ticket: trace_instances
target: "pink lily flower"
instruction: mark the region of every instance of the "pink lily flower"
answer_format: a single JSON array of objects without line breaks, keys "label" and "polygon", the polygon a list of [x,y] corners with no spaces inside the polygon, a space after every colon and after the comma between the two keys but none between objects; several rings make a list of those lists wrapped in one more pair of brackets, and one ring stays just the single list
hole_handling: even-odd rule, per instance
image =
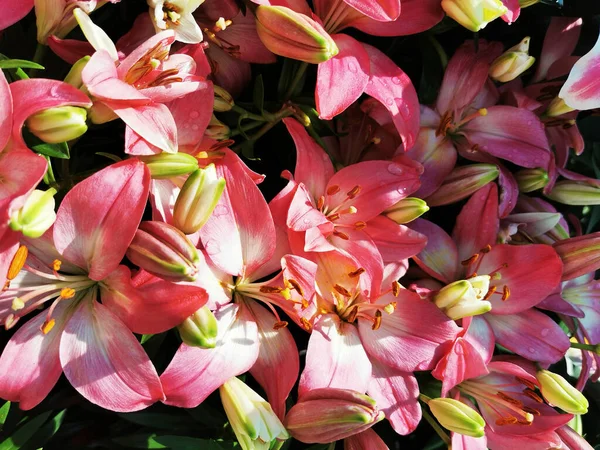
[{"label": "pink lily flower", "polygon": [[34,4],[34,0],[25,0],[16,2],[12,0],[1,0],[0,3],[3,13],[0,19],[0,31],[3,30],[16,23],[28,14],[33,8]]},{"label": "pink lily flower", "polygon": [[292,119],[283,119],[296,144],[297,156],[295,176],[284,193],[288,200],[280,205],[287,213],[286,224],[292,253],[306,257],[305,252],[328,252],[337,249],[356,261],[359,266],[364,268],[376,288],[381,284],[384,263],[403,260],[417,253],[424,245],[423,236],[380,215],[383,211],[418,189],[421,167],[406,158],[398,162],[380,161],[366,161],[343,168],[337,174],[328,156],[308,134],[302,125]]},{"label": "pink lily flower", "polygon": [[[485,348],[493,347],[494,341],[515,353],[542,364],[550,364],[562,358],[570,345],[566,335],[554,321],[533,308],[556,289],[562,274],[562,264],[557,254],[551,246],[535,244],[523,246],[515,246],[503,244],[496,245],[498,230],[498,197],[496,184],[490,183],[471,197],[459,215],[451,238],[437,225],[421,219],[414,221],[411,226],[428,237],[428,244],[424,251],[414,258],[418,265],[430,276],[447,284],[457,280],[468,279],[476,274],[480,276],[489,276],[489,285],[481,293],[481,298],[491,303],[491,310],[484,314],[471,317],[469,332],[473,331]],[[473,223],[480,225],[473,229]]]},{"label": "pink lily flower", "polygon": [[537,390],[540,386],[535,376],[536,368],[533,363],[516,357],[498,357],[488,364],[489,374],[481,377],[464,381],[456,387],[460,400],[473,407],[472,403],[465,399],[465,394],[475,400],[477,408],[486,422],[485,437],[487,444],[475,438],[462,436],[462,440],[466,445],[457,447],[469,449],[489,448],[495,450],[524,447],[539,449],[553,448],[560,445],[560,438],[556,431],[572,419],[573,414],[560,414],[547,404]]},{"label": "pink lily flower", "polygon": [[[229,150],[224,158],[228,162],[216,165],[218,175],[226,179],[225,191],[209,220],[199,232],[205,263],[200,270],[196,284],[205,288],[210,296],[209,306],[214,309],[219,326],[216,347],[211,349],[192,347],[182,344],[161,378],[166,397],[165,403],[185,407],[196,407],[211,393],[231,377],[250,372],[266,391],[273,409],[281,419],[285,413],[285,401],[296,381],[299,369],[298,352],[293,337],[272,306],[277,305],[292,311],[296,304],[299,310],[313,294],[315,285],[306,285],[296,282],[294,256],[283,262],[283,272],[269,282],[256,282],[261,278],[282,269],[281,255],[275,250],[286,250],[278,244],[285,241],[278,236],[268,205],[243,163]],[[267,306],[271,311],[260,305],[258,300]]]},{"label": "pink lily flower", "polygon": [[203,289],[184,287],[186,296],[173,284],[169,282],[169,296],[162,280],[154,281],[151,291],[137,290],[130,283],[130,270],[120,263],[141,219],[147,200],[150,178],[147,168],[139,161],[128,159],[100,171],[77,185],[66,195],[59,208],[54,226],[41,238],[34,240],[26,239],[13,258],[7,273],[8,280],[0,295],[0,319],[7,329],[12,327],[21,317],[54,298],[52,305],[22,326],[8,343],[0,359],[0,397],[19,402],[21,409],[31,409],[46,397],[63,373],[79,393],[94,404],[115,411],[136,411],[162,399],[164,395],[158,374],[140,344],[132,333],[155,333],[164,331],[176,325],[206,302],[206,293]]},{"label": "pink lily flower", "polygon": [[502,51],[500,44],[479,41],[479,52],[475,52],[473,42],[467,42],[457,50],[448,64],[434,109],[421,107],[421,126],[416,145],[406,154],[424,165],[423,185],[418,195],[425,198],[437,189],[456,164],[457,151],[465,158],[479,162],[497,162],[496,158],[504,159],[523,167],[549,167],[551,155],[544,128],[536,115],[527,109],[496,104],[500,95],[488,76],[489,65]]},{"label": "pink lily flower", "polygon": [[[414,430],[422,415],[418,401],[418,385],[412,371],[432,369],[442,356],[444,350],[458,335],[460,328],[433,305],[416,294],[403,288],[395,281],[406,269],[397,265],[388,265],[382,286],[374,288],[362,268],[350,258],[337,251],[313,254],[316,267],[314,281],[317,294],[314,301],[317,307],[313,317],[301,319],[305,327],[311,331],[306,358],[306,365],[300,379],[299,396],[318,388],[340,388],[366,392],[373,398],[397,432],[404,435]],[[421,325],[422,317],[427,317],[427,332]],[[304,265],[309,267],[315,264],[305,259]]]},{"label": "pink lily flower", "polygon": [[164,104],[207,87],[205,80],[195,75],[196,66],[193,58],[187,55],[173,55],[169,58],[170,47],[174,40],[174,32],[164,31],[148,39],[120,62],[115,46],[102,29],[98,27],[80,10],[76,9],[75,14],[86,36],[96,50],[82,72],[83,83],[95,102],[94,109],[91,114],[92,120],[101,123],[119,117],[128,125],[126,151],[131,151],[135,134],[146,140],[150,144],[164,151],[173,153],[177,151],[177,129],[172,115]]}]

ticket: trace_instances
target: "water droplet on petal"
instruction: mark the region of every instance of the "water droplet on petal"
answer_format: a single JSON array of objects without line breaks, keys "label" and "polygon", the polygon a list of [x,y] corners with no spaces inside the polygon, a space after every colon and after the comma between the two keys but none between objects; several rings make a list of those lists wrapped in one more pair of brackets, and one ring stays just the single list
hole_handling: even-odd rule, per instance
[{"label": "water droplet on petal", "polygon": [[392,78],[392,82],[397,85],[400,85],[401,83],[401,82],[400,78],[395,76],[395,77]]},{"label": "water droplet on petal", "polygon": [[387,105],[392,106],[394,103],[394,99],[390,98],[386,99],[385,101]]},{"label": "water droplet on petal", "polygon": [[397,99],[397,103],[399,104],[399,108],[401,116],[406,120],[411,119],[409,118],[413,115],[412,114],[409,107],[405,102],[400,99]]},{"label": "water droplet on petal", "polygon": [[200,115],[198,111],[191,111],[190,113],[190,117],[191,119],[195,119],[199,117],[199,115]]},{"label": "water droplet on petal", "polygon": [[210,240],[206,242],[204,246],[207,253],[207,254],[212,255],[218,254],[220,251],[220,247],[219,243],[215,240]]},{"label": "water droplet on petal", "polygon": [[534,352],[535,354],[535,348],[531,347],[530,348],[529,346],[528,351],[533,354]]},{"label": "water droplet on petal", "polygon": [[229,212],[228,206],[220,204],[216,206],[212,214],[217,217],[227,215]]},{"label": "water droplet on petal", "polygon": [[356,64],[354,62],[350,62],[347,67],[350,72],[352,73],[356,73],[358,69],[357,68]]},{"label": "water droplet on petal", "polygon": [[389,174],[390,173],[394,175],[402,175],[404,172],[403,168],[397,164],[392,163],[388,167]]},{"label": "water droplet on petal", "polygon": [[550,330],[546,328],[541,331],[541,336],[544,337],[548,336],[548,335],[550,332]]},{"label": "water droplet on petal", "polygon": [[192,130],[197,131],[199,128],[199,126],[195,124],[191,126]]}]

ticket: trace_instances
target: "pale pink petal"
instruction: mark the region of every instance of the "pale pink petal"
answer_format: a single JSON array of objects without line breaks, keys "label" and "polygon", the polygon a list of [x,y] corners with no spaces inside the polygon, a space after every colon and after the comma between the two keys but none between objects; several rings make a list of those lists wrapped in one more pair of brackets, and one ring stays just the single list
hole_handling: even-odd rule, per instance
[{"label": "pale pink petal", "polygon": [[64,198],[59,208],[54,226],[54,241],[56,248],[66,259],[80,267],[87,268],[90,278],[100,281],[114,271],[121,261],[137,229],[147,202],[150,180],[150,172],[140,160],[130,159],[109,166],[76,185]]},{"label": "pale pink petal", "polygon": [[[127,105],[123,106],[119,103],[105,101],[104,103],[118,115],[126,124],[130,128],[138,135],[154,146],[168,153],[176,153],[178,148],[177,141],[177,127],[172,115],[169,110],[165,105],[156,103],[150,103],[133,107]],[[129,152],[129,146],[133,147],[130,134],[128,141],[126,141],[126,152]]]},{"label": "pale pink petal", "polygon": [[357,434],[348,437],[344,439],[344,450],[389,450],[389,448],[381,438],[377,434],[374,430],[368,429]]},{"label": "pale pink petal", "polygon": [[60,361],[67,378],[76,390],[89,401],[106,409],[121,412],[128,412],[140,410],[164,398],[163,392],[158,374],[141,345],[134,336],[112,312],[94,299],[95,295],[88,295],[82,299],[66,326],[60,342]]},{"label": "pale pink petal", "polygon": [[441,228],[433,223],[423,219],[418,219],[410,223],[410,228],[426,236],[428,240],[426,246],[414,259],[420,267],[430,275],[446,283],[449,283],[456,280],[460,262],[456,245],[449,235]]},{"label": "pale pink petal", "polygon": [[328,155],[308,134],[305,128],[297,120],[290,118],[282,120],[293,139],[296,149],[296,164],[294,174],[294,180],[298,183],[303,183],[314,200],[318,199],[321,195],[325,195],[327,183],[334,173],[334,167]]},{"label": "pale pink petal", "polygon": [[468,140],[468,148],[472,149],[476,145],[479,150],[509,161],[522,167],[533,168],[547,168],[550,161],[550,154],[548,142],[543,125],[535,113],[524,109],[509,106],[499,105],[488,108],[486,115],[481,115],[468,122],[465,126],[461,127],[461,132]]},{"label": "pale pink petal", "polygon": [[560,258],[550,246],[542,244],[535,244],[523,246],[515,246],[503,244],[494,246],[490,252],[480,256],[484,257],[476,272],[481,275],[498,272],[500,277],[491,277],[490,286],[496,286],[498,292],[502,294],[507,286],[509,296],[502,301],[503,295],[495,294],[488,299],[492,304],[491,314],[512,314],[523,311],[536,305],[553,292],[560,282],[563,266]]},{"label": "pale pink petal", "polygon": [[148,52],[154,48],[166,50],[170,50],[170,46],[175,40],[175,32],[172,30],[165,30],[150,37],[142,43],[130,53],[129,53],[127,57],[120,62],[118,69],[119,78],[124,79],[128,71],[139,61],[145,57]]},{"label": "pale pink petal", "polygon": [[0,152],[2,151],[10,139],[12,130],[13,103],[9,85],[2,71],[0,71]]},{"label": "pale pink petal", "polygon": [[369,55],[358,41],[344,34],[335,34],[333,38],[340,52],[334,57],[318,65],[318,71],[315,98],[317,110],[321,118],[329,120],[341,113],[360,97],[366,88],[370,73],[370,64]]},{"label": "pale pink petal", "polygon": [[199,287],[174,283],[160,279],[142,270],[131,280],[130,270],[124,266],[120,266],[104,279],[100,287],[101,302],[121,319],[128,328],[135,333],[142,334],[153,334],[163,332],[180,324],[188,317],[204,305],[207,301],[208,296],[205,290]]},{"label": "pale pink petal", "polygon": [[395,63],[379,50],[367,44],[362,44],[370,57],[370,78],[366,88],[365,93],[380,101],[392,115],[394,124],[402,140],[406,151],[414,145],[419,129],[419,103],[416,91],[410,79]]},{"label": "pale pink petal", "polygon": [[382,22],[374,20],[366,16],[362,16],[358,20],[352,21],[349,25],[371,35],[380,36],[404,36],[419,33],[428,30],[442,20],[444,13],[439,0],[402,0],[400,17],[391,22]]},{"label": "pale pink petal", "polygon": [[427,237],[403,225],[399,225],[389,218],[382,216],[377,216],[369,221],[367,227],[363,230],[372,239],[380,253],[384,263],[400,261],[417,255],[424,249],[427,243]]},{"label": "pale pink petal", "polygon": [[570,56],[575,49],[581,32],[582,19],[571,17],[559,17],[557,16],[552,18],[545,35],[541,57],[539,58],[536,72],[533,81],[538,82],[547,78],[548,71],[553,64],[560,59]]},{"label": "pale pink petal", "polygon": [[520,15],[521,9],[520,5],[519,0],[501,0],[504,5],[508,10],[501,18],[509,24],[511,24],[517,20]]},{"label": "pale pink petal", "polygon": [[491,448],[507,449],[518,448],[525,448],[528,450],[544,450],[562,447],[560,438],[556,432],[550,431],[528,435],[521,435],[501,434],[493,430],[488,426],[485,430],[488,446]]},{"label": "pale pink petal", "polygon": [[306,366],[300,378],[299,395],[301,396],[310,390],[327,387],[345,389],[351,389],[363,393],[367,390],[371,376],[371,363],[362,345],[357,328],[351,324],[340,321],[337,315],[327,314],[318,319],[314,326],[309,342],[306,355]]},{"label": "pale pink petal", "polygon": [[257,326],[246,307],[240,307],[235,304],[230,304],[215,312],[218,323],[218,333],[216,347],[211,349],[192,347],[182,344],[167,368],[161,376],[161,380],[166,397],[165,404],[186,408],[193,408],[200,404],[215,390],[232,377],[246,372],[254,365],[259,353],[259,348]]},{"label": "pale pink petal", "polygon": [[250,372],[267,393],[267,398],[277,416],[283,421],[285,414],[285,406],[286,400],[299,375],[299,359],[297,346],[291,333],[286,327],[274,329],[274,325],[278,322],[274,315],[256,302],[248,302],[248,307],[258,329],[258,338],[260,345],[258,357]]},{"label": "pale pink petal", "polygon": [[401,435],[406,435],[415,430],[421,419],[421,407],[418,400],[419,396],[419,386],[415,377],[411,374],[398,371],[381,364],[377,362],[373,362],[373,373],[371,381],[368,388],[368,393],[377,403],[377,407],[385,413],[386,417],[390,422],[394,430]]},{"label": "pale pink petal", "polygon": [[345,3],[370,18],[377,21],[384,22],[394,21],[400,16],[401,8],[400,0],[344,0]]},{"label": "pale pink petal", "polygon": [[587,110],[600,107],[600,35],[595,46],[586,54],[576,62],[571,71],[558,96],[563,99],[569,107],[579,110]]},{"label": "pale pink petal", "polygon": [[495,244],[499,228],[498,207],[498,191],[495,183],[489,183],[472,195],[459,214],[452,235],[458,249],[458,257],[460,261],[466,260],[478,253],[487,246]]},{"label": "pale pink petal", "polygon": [[246,172],[245,166],[233,152],[227,153],[221,164],[217,165],[217,173],[226,180],[226,186],[223,194],[214,211],[220,210],[219,214],[212,214],[207,222],[200,231],[201,239],[207,253],[215,264],[229,274],[248,277],[263,264],[268,261],[275,250],[276,235],[273,220],[268,206],[262,194],[254,182]]},{"label": "pale pink petal", "polygon": [[202,140],[203,135],[210,121],[213,111],[212,107],[214,97],[213,86],[211,82],[204,82],[201,88],[192,93],[170,102],[167,106],[171,112],[174,120],[177,126],[177,137],[179,146],[183,146],[187,145],[194,146],[198,145]]},{"label": "pale pink petal", "polygon": [[509,350],[526,358],[544,364],[550,364],[559,361],[570,347],[569,339],[563,330],[548,316],[532,308],[519,314],[505,315],[496,315],[490,314],[486,315],[486,319],[491,326],[498,343]]},{"label": "pale pink petal", "polygon": [[[380,327],[376,330],[372,330],[372,322],[358,318],[361,340],[368,354],[384,364],[404,372],[411,372],[415,370],[431,370],[443,355],[445,346],[449,346],[461,329],[432,303],[419,297],[416,293],[401,288],[398,298],[389,293],[381,297],[376,303],[380,305],[386,305],[395,301],[396,307],[392,314],[383,313]],[[422,326],[423,317],[427,317],[427,327]]]},{"label": "pale pink petal", "polygon": [[0,8],[3,12],[0,16],[0,30],[3,30],[16,23],[28,14],[33,9],[33,0],[0,0]]},{"label": "pale pink petal", "polygon": [[48,318],[47,311],[43,311],[23,325],[19,329],[8,342],[0,358],[0,397],[6,400],[19,403],[19,407],[24,410],[29,410],[41,402],[50,392],[58,380],[62,372],[59,356],[59,346],[62,334],[68,315],[64,304],[59,304],[54,311],[53,317],[56,322],[49,334],[44,334],[40,328]]},{"label": "pale pink petal", "polygon": [[486,437],[484,436],[477,438],[456,433],[451,433],[451,446],[453,450],[488,450],[487,441]]}]

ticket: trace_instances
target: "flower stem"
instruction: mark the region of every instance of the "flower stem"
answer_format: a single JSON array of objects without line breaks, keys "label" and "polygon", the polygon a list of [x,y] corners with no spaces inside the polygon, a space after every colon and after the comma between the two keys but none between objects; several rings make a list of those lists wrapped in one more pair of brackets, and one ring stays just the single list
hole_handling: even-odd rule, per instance
[{"label": "flower stem", "polygon": [[599,354],[600,354],[600,345],[596,344],[598,345],[587,344],[576,342],[572,342],[570,346],[571,348],[582,349],[580,350],[585,350]]},{"label": "flower stem", "polygon": [[434,48],[438,55],[443,69],[447,69],[446,68],[448,64],[448,59],[447,55],[445,51],[436,38],[432,35],[428,35],[428,39]]},{"label": "flower stem", "polygon": [[[42,62],[46,53],[48,47],[45,45],[38,43],[36,47],[34,55],[32,61],[38,64],[43,65]],[[34,76],[38,69],[31,68],[28,74],[30,78],[31,77]]]},{"label": "flower stem", "polygon": [[449,437],[444,430],[436,421],[427,411],[423,409],[422,414],[423,416],[436,432],[438,435],[447,446],[451,446],[451,441]]},{"label": "flower stem", "polygon": [[293,79],[288,87],[283,99],[285,101],[289,100],[293,93],[297,85],[300,81],[305,72],[308,67],[308,63],[303,62],[298,68]]},{"label": "flower stem", "polygon": [[264,117],[254,114],[241,107],[237,105],[233,105],[232,110],[236,112],[242,116],[256,121],[265,122],[267,121]]}]

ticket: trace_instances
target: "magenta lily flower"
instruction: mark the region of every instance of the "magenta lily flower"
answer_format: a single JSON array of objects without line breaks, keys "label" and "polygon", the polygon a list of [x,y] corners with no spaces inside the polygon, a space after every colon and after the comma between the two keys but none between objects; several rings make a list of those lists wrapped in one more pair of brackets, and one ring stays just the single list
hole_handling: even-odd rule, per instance
[{"label": "magenta lily flower", "polygon": [[[458,335],[460,328],[431,303],[412,292],[402,288],[395,280],[406,270],[401,265],[391,264],[386,268],[386,276],[381,287],[374,288],[362,268],[353,260],[338,251],[311,254],[315,263],[316,311],[310,319],[302,319],[305,327],[311,331],[306,358],[306,365],[300,379],[299,397],[315,389],[328,388],[352,389],[371,396],[399,434],[408,434],[415,428],[422,416],[418,400],[418,386],[412,372],[416,370],[430,370],[437,364],[444,350]],[[427,317],[427,331],[419,324],[422,317]],[[315,265],[310,261],[305,261],[306,268]]]},{"label": "magenta lily flower", "polygon": [[520,448],[524,445],[533,448],[552,448],[560,446],[560,438],[556,431],[572,419],[573,414],[560,414],[547,404],[537,390],[540,386],[535,375],[536,367],[532,362],[516,357],[498,357],[488,364],[489,374],[481,377],[464,381],[456,387],[462,401],[472,407],[475,406],[466,399],[465,395],[475,400],[477,408],[486,422],[484,443],[480,439],[462,436],[462,441],[467,445],[457,448],[488,448],[492,449],[513,448]]},{"label": "magenta lily flower", "polygon": [[[0,358],[0,396],[19,403],[22,409],[31,409],[45,398],[63,373],[79,393],[93,403],[115,411],[136,411],[164,398],[162,387],[157,373],[140,344],[131,332],[144,333],[162,332],[176,325],[206,302],[206,292],[200,288],[188,289],[185,301],[171,302],[172,296],[160,295],[147,302],[148,292],[137,290],[130,284],[130,270],[120,263],[141,219],[147,200],[150,178],[147,168],[139,161],[128,159],[100,171],[74,187],[65,197],[59,208],[54,226],[43,237],[36,240],[25,240],[12,260],[7,273],[8,282],[0,295],[0,319],[7,328],[13,326],[20,318],[52,299],[52,304],[20,328],[9,342]],[[150,293],[167,291],[158,283]],[[177,298],[177,286],[169,283],[173,295]]]},{"label": "magenta lily flower", "polygon": [[304,257],[306,252],[326,252],[338,250],[356,261],[359,266],[364,268],[376,288],[381,284],[384,263],[400,261],[418,253],[425,243],[421,235],[380,215],[383,211],[409,195],[419,187],[420,166],[407,158],[399,158],[398,162],[380,161],[366,161],[343,168],[336,173],[328,156],[299,123],[292,119],[283,119],[295,142],[297,150],[297,161],[294,178],[286,190],[287,202],[280,205],[287,213],[286,223],[292,253]]},{"label": "magenta lily flower", "polygon": [[[488,301],[491,305],[491,311],[472,317],[469,332],[474,332],[485,349],[494,345],[487,340],[493,335],[495,341],[515,353],[542,364],[549,364],[559,360],[569,347],[569,340],[560,327],[546,315],[533,308],[552,293],[560,281],[563,267],[559,257],[551,246],[536,244],[517,246],[502,244],[496,245],[498,230],[498,197],[496,184],[491,182],[471,197],[458,216],[452,238],[436,225],[421,219],[411,223],[412,228],[428,236],[428,244],[424,251],[414,258],[417,263],[427,274],[446,284],[459,280],[469,280],[476,276],[484,276],[489,284],[484,287],[475,301]],[[480,225],[474,229],[474,222]]]},{"label": "magenta lily flower", "polygon": [[3,13],[0,19],[0,30],[3,30],[16,23],[28,14],[33,8],[34,4],[34,0],[25,0],[16,2],[12,0],[1,0],[0,3]]}]

